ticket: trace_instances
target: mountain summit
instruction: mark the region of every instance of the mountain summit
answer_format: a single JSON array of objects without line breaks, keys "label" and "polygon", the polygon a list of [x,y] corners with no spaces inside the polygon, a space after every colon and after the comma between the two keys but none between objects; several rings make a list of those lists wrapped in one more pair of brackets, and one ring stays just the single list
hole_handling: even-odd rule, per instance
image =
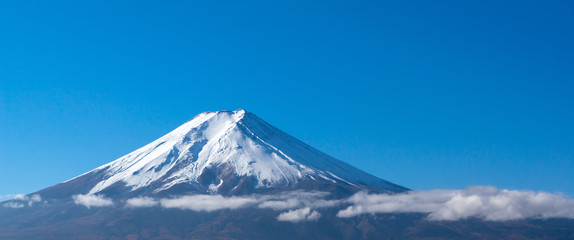
[{"label": "mountain summit", "polygon": [[280,190],[299,189],[328,190],[334,187],[346,190],[350,193],[360,190],[372,190],[382,192],[401,192],[407,189],[376,177],[321,152],[267,123],[253,114],[241,109],[233,111],[204,112],[162,137],[116,160],[47,190],[44,195],[56,190],[61,196],[63,191],[73,194],[104,194],[110,196],[129,195],[150,195],[179,194],[191,192],[231,195]]}]

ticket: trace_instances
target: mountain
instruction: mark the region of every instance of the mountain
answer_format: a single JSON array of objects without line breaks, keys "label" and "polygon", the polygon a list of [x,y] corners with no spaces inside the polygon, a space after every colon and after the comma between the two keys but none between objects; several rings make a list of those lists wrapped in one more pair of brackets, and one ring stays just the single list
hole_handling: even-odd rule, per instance
[{"label": "mountain", "polygon": [[152,196],[191,193],[231,195],[259,193],[283,190],[327,190],[338,188],[348,193],[364,190],[383,192],[402,192],[408,189],[376,177],[321,152],[276,128],[249,112],[241,109],[234,111],[203,112],[164,136],[118,159],[77,177],[37,193],[52,198],[70,197],[75,194],[102,194],[113,197]]},{"label": "mountain", "polygon": [[531,219],[495,222],[472,218],[455,221],[431,221],[422,213],[391,213],[365,214],[349,217],[340,217],[341,209],[352,209],[348,200],[363,197],[365,192],[386,196],[399,195],[409,189],[378,178],[317,150],[269,124],[251,113],[241,109],[234,111],[222,111],[202,113],[164,136],[116,160],[62,183],[0,203],[0,239],[570,239],[574,238],[574,219]]}]

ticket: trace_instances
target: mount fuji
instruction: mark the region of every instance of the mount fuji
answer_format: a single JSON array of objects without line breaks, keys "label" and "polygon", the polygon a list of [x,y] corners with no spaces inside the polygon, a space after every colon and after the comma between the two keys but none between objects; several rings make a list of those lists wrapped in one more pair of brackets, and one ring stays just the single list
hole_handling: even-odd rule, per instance
[{"label": "mount fuji", "polygon": [[[574,220],[560,219],[545,221],[534,219],[503,222],[488,222],[473,218],[456,221],[430,221],[426,213],[403,211],[384,211],[398,206],[409,207],[409,189],[374,176],[330,156],[298,140],[243,109],[232,111],[204,112],[156,140],[118,159],[62,183],[0,203],[0,239],[414,239],[490,239],[494,238],[523,239],[529,237],[556,239],[574,237]],[[378,205],[377,214],[352,214],[366,210],[359,206],[351,206],[352,202],[371,203],[375,198],[368,194],[379,194],[384,200],[391,196],[399,196],[396,203]]]},{"label": "mount fuji", "polygon": [[349,193],[365,190],[380,192],[402,192],[408,189],[376,177],[321,152],[267,123],[253,114],[241,109],[234,111],[203,112],[164,136],[118,159],[77,177],[37,193],[43,196],[54,198],[66,198],[76,194],[101,194],[116,198],[125,198],[137,196],[162,196],[187,193],[233,195],[274,192],[288,190],[331,190],[337,188],[338,192]]}]

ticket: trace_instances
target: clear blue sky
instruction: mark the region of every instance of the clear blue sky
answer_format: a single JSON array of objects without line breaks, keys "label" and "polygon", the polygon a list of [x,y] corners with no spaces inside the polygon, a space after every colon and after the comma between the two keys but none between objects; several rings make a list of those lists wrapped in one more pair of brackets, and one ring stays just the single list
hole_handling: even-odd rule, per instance
[{"label": "clear blue sky", "polygon": [[4,1],[0,6],[0,195],[32,192],[76,176],[115,159],[161,136],[203,111],[244,108],[294,136],[327,153],[380,177],[414,189],[463,188],[469,185],[492,185],[502,188],[539,190],[574,195],[574,3],[568,1],[444,1],[439,4],[432,1],[149,1]]}]

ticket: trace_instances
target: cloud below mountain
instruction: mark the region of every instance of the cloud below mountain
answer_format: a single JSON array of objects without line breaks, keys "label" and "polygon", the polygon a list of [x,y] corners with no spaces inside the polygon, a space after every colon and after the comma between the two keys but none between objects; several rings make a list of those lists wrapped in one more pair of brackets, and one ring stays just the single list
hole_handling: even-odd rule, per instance
[{"label": "cloud below mountain", "polygon": [[102,195],[87,195],[77,194],[79,195],[75,195],[71,198],[73,199],[75,204],[82,205],[88,208],[95,207],[101,207],[112,206],[114,201],[110,200],[112,199],[106,198]]},{"label": "cloud below mountain", "polygon": [[26,206],[30,207],[37,203],[41,202],[42,200],[41,196],[37,194],[29,195],[19,194],[15,194],[17,195],[10,195],[8,196],[13,198],[13,199],[3,204],[2,206],[10,208],[22,208]]},{"label": "cloud below mountain", "polygon": [[8,203],[4,203],[3,206],[9,208],[21,208],[25,207],[25,204],[23,204],[19,202],[6,202]]},{"label": "cloud below mountain", "polygon": [[[196,211],[210,212],[220,210],[253,207],[278,211],[285,211],[278,215],[277,220],[290,222],[313,221],[321,217],[320,208],[338,209],[337,217],[348,218],[364,214],[389,213],[419,213],[428,214],[428,220],[443,220],[454,221],[473,217],[491,221],[502,221],[529,218],[574,218],[574,200],[559,194],[553,194],[542,192],[509,190],[488,186],[474,186],[463,190],[443,190],[411,191],[399,194],[371,194],[364,192],[357,193],[348,198],[342,199],[328,199],[329,192],[308,192],[298,191],[274,195],[254,195],[226,197],[219,195],[193,195],[156,199],[148,197],[131,198],[126,201],[126,207],[152,207],[175,208]],[[114,205],[112,200],[100,195],[74,195],[74,203],[88,207],[101,207]],[[15,202],[3,206],[15,208],[24,207],[23,203]],[[27,197],[27,201],[32,201],[33,197]]]},{"label": "cloud below mountain", "polygon": [[236,209],[251,205],[257,202],[257,199],[250,197],[224,197],[220,195],[192,195],[190,196],[184,196],[176,198],[168,199],[161,199],[160,202],[162,207],[169,208],[176,208],[192,210],[197,211],[204,211],[208,212],[225,209]]},{"label": "cloud below mountain", "polygon": [[362,191],[350,197],[347,201],[350,206],[338,212],[337,216],[345,218],[371,213],[394,213],[409,212],[428,213],[428,220],[458,220],[473,217],[491,221],[500,221],[539,217],[544,218],[562,217],[569,218],[574,218],[574,200],[559,195],[540,192],[526,191],[504,190],[489,186],[476,186],[461,190],[445,190],[411,191],[406,193],[390,195],[384,194],[368,194]]},{"label": "cloud below mountain", "polygon": [[126,201],[126,207],[149,207],[160,206],[166,208],[175,208],[196,211],[204,211],[208,212],[227,209],[236,209],[248,207],[256,207],[264,209],[281,210],[291,210],[280,214],[277,218],[280,221],[286,221],[293,222],[317,220],[322,214],[312,209],[333,207],[341,203],[341,200],[327,200],[323,199],[329,194],[324,192],[309,192],[295,191],[295,192],[273,195],[257,195],[226,197],[219,195],[199,195],[181,196],[173,198],[169,198],[155,199],[147,197],[133,198]]},{"label": "cloud below mountain", "polygon": [[139,197],[141,198],[136,198],[128,199],[126,203],[126,206],[129,207],[151,207],[159,205],[159,201],[156,200],[152,198],[146,197]]},{"label": "cloud below mountain", "polygon": [[313,221],[318,219],[322,216],[321,215],[320,213],[314,210],[312,210],[308,207],[304,208],[293,210],[288,211],[280,214],[277,218],[277,220],[282,221],[296,222],[305,221]]},{"label": "cloud below mountain", "polygon": [[341,200],[325,200],[326,196],[330,193],[322,192],[310,192],[297,191],[274,195],[256,195],[242,196],[226,197],[219,195],[196,195],[182,196],[171,198],[166,198],[156,199],[148,197],[129,198],[126,202],[126,207],[149,207],[160,206],[166,208],[176,208],[197,211],[207,211],[207,212],[225,209],[235,209],[255,206],[262,209],[285,210],[290,210],[298,208],[311,208],[316,209],[318,208],[333,207],[341,203]]},{"label": "cloud below mountain", "polygon": [[324,199],[330,194],[326,192],[312,192],[294,191],[296,192],[283,193],[283,194],[267,196],[259,197],[259,208],[269,208],[275,210],[286,210],[298,208],[311,208],[315,209],[320,208],[333,207],[341,203],[341,200],[328,200]]}]

